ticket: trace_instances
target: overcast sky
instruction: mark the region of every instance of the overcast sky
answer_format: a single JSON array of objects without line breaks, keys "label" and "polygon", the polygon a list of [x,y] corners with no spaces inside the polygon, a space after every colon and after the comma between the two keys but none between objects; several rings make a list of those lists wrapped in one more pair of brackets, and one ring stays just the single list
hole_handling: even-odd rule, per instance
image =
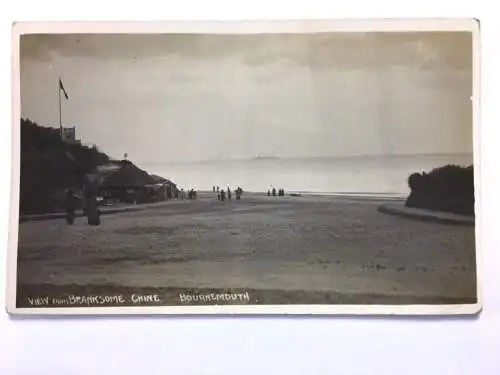
[{"label": "overcast sky", "polygon": [[120,158],[127,152],[130,159],[139,163],[230,158],[250,158],[260,154],[285,157],[431,153],[472,153],[472,38],[470,33],[437,33],[342,33],[267,35],[30,35],[21,37],[21,115],[45,126],[58,126],[58,76],[62,79],[70,99],[62,102],[63,126],[77,126],[77,136],[85,142],[94,144],[113,157]]}]

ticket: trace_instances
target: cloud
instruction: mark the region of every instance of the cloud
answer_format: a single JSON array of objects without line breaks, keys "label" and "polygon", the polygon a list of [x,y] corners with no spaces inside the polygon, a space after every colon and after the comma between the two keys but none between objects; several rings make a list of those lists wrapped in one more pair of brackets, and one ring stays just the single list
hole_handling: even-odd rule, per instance
[{"label": "cloud", "polygon": [[197,34],[43,34],[25,35],[21,37],[21,59],[49,60],[52,53],[65,57],[85,57],[99,59],[112,59],[129,60],[170,56],[178,56],[189,59],[217,59],[234,58],[250,65],[260,65],[284,59],[293,63],[314,68],[326,68],[334,66],[344,69],[361,68],[381,68],[391,65],[413,66],[422,69],[472,69],[472,34],[465,32],[438,32],[342,33],[223,35]]},{"label": "cloud", "polygon": [[205,35],[28,35],[22,39],[21,76],[22,114],[42,124],[58,125],[56,78],[62,76],[71,99],[63,104],[63,124],[77,126],[78,135],[116,157],[128,152],[136,160],[235,157],[250,157],[256,154],[305,155],[328,155],[462,151],[471,148],[472,39],[467,33],[323,33],[325,34],[219,36]]}]

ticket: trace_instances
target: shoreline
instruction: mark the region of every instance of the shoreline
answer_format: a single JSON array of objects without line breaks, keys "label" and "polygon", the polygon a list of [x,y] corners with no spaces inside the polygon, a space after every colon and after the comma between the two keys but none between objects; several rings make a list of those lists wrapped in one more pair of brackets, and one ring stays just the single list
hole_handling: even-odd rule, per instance
[{"label": "shoreline", "polygon": [[[330,198],[349,199],[387,201],[404,200],[407,197],[395,195],[388,195],[384,193],[327,193],[305,192],[286,192],[284,197],[275,196],[268,197],[277,199],[296,198]],[[196,199],[191,200],[186,197],[182,200],[178,198],[154,202],[147,202],[134,204],[132,203],[120,203],[113,205],[104,205],[98,206],[102,209],[101,214],[110,214],[131,211],[155,208],[170,203],[188,201],[194,201],[216,195],[213,191],[205,190],[198,190],[197,192],[200,196]],[[64,218],[66,214],[64,211],[54,211],[43,213],[19,213],[18,218],[20,222],[49,218]],[[258,192],[244,191],[242,195],[242,201],[245,201],[245,196],[248,198],[267,198],[267,192]],[[80,210],[76,210],[76,217],[82,217],[84,213]],[[230,200],[236,200],[234,197]],[[185,193],[187,196],[187,189]]]},{"label": "shoreline", "polygon": [[[300,194],[301,196],[314,197],[320,197],[359,198],[402,199],[407,199],[408,194],[404,193],[390,193],[368,192],[320,192],[300,190],[285,190],[285,197],[299,197],[292,194]],[[255,196],[267,196],[267,191],[247,191],[243,190],[242,198],[246,195]],[[197,190],[198,193],[207,194],[218,194],[211,190],[207,190]],[[284,198],[277,195],[276,194],[275,198]],[[185,190],[185,194],[186,192],[189,190]]]}]

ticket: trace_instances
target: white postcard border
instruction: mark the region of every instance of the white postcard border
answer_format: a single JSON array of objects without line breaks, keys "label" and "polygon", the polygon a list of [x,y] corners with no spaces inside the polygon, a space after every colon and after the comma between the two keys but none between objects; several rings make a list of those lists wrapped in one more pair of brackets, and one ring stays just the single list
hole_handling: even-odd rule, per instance
[{"label": "white postcard border", "polygon": [[[10,219],[7,258],[7,280],[6,307],[9,314],[33,316],[34,315],[171,315],[468,315],[481,312],[483,299],[482,250],[481,152],[480,115],[480,28],[479,21],[475,19],[442,19],[384,19],[314,20],[236,21],[179,21],[157,22],[36,22],[14,23],[12,37],[12,150]],[[385,32],[462,31],[471,32],[473,37],[473,137],[475,200],[475,211],[477,303],[460,305],[210,305],[97,307],[16,308],[18,235],[19,221],[20,141],[20,86],[19,43],[21,34],[65,33],[142,33],[146,34],[165,33],[251,34],[280,33],[313,33],[334,32]]]}]

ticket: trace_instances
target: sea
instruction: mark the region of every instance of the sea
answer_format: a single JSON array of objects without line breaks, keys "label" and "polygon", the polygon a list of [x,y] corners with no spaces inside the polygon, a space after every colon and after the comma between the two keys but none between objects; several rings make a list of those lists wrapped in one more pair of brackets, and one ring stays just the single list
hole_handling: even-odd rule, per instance
[{"label": "sea", "polygon": [[450,164],[465,166],[473,164],[473,156],[469,154],[428,154],[427,155],[377,156],[334,157],[318,158],[259,158],[244,160],[229,160],[190,162],[176,162],[143,164],[139,166],[147,171],[169,179],[185,190],[192,189],[202,191],[211,190],[215,186],[227,189],[228,185],[232,189],[239,187],[248,192],[266,192],[274,187],[277,189],[282,188],[288,193],[315,194],[330,194],[404,197],[409,194],[407,179],[412,173],[430,172],[432,169]]}]

